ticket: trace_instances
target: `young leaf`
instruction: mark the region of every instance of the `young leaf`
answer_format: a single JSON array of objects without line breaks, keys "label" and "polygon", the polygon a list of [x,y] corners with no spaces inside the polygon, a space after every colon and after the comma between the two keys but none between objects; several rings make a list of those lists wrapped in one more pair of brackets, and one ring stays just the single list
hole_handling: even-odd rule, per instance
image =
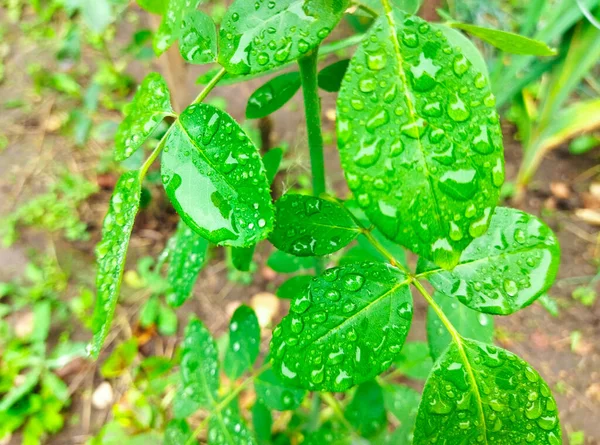
[{"label": "young leaf", "polygon": [[291,99],[299,89],[301,85],[300,73],[296,71],[294,72],[286,73],[278,76],[271,79],[253,92],[248,101],[246,112],[246,118],[251,119],[258,119],[269,115],[281,108]]},{"label": "young leaf", "polygon": [[329,269],[313,280],[307,292],[296,297],[291,304],[291,311],[274,330],[271,344],[272,360],[275,370],[286,384],[313,390],[342,391],[373,378],[389,367],[404,343],[412,318],[412,299],[405,274],[396,268],[380,263],[360,263]]},{"label": "young leaf", "polygon": [[276,272],[281,273],[293,273],[300,270],[313,268],[315,264],[313,258],[307,257],[299,257],[291,255],[279,250],[275,250],[269,257],[267,261],[267,265]]},{"label": "young leaf", "polygon": [[102,239],[96,248],[97,264],[97,275],[96,280],[97,294],[92,323],[93,338],[89,347],[91,356],[97,358],[110,327],[119,295],[120,287],[124,269],[126,254],[135,218],[139,208],[141,189],[141,183],[138,171],[129,171],[122,175],[115,187],[102,228]]},{"label": "young leaf", "polygon": [[170,94],[165,81],[159,73],[150,73],[143,81],[137,90],[126,117],[120,124],[115,135],[115,161],[122,161],[130,157],[146,140],[160,124],[165,117],[174,115],[170,100]]},{"label": "young leaf", "polygon": [[164,445],[179,445],[186,444],[192,435],[192,430],[184,419],[175,419],[170,421],[167,425],[164,436]]},{"label": "young leaf", "polygon": [[290,278],[282,283],[276,292],[276,294],[279,298],[288,299],[292,300],[299,296],[306,293],[308,289],[313,278],[313,275],[300,275]]},{"label": "young leaf", "polygon": [[157,321],[157,325],[158,331],[161,335],[166,336],[175,335],[177,331],[178,322],[177,315],[174,310],[171,309],[171,307],[165,305],[161,305],[159,309]]},{"label": "young leaf", "polygon": [[272,228],[273,210],[266,175],[257,149],[235,121],[225,112],[206,104],[189,106],[182,114],[167,137],[162,161],[162,177],[166,192],[183,221],[194,231],[212,243],[247,247],[266,237]]},{"label": "young leaf", "polygon": [[225,407],[222,410],[213,412],[209,420],[208,429],[208,442],[212,445],[256,445],[257,443],[255,438],[243,420],[240,413],[237,399],[234,399]]},{"label": "young leaf", "polygon": [[218,354],[216,345],[210,333],[201,321],[194,318],[189,323],[186,330],[181,353],[181,385],[180,392],[184,394],[184,398],[203,407],[209,407],[214,405],[217,398],[217,392],[219,387]]},{"label": "young leaf", "polygon": [[393,435],[395,440],[391,443],[395,445],[411,445],[415,421],[421,396],[418,392],[408,386],[392,384],[383,386],[385,407],[400,423]]},{"label": "young leaf", "polygon": [[183,35],[184,29],[186,29],[186,18],[197,9],[202,0],[169,0],[165,8],[162,21],[153,38],[153,47],[156,54],[160,55],[165,51],[178,39]]},{"label": "young leaf", "polygon": [[306,394],[305,390],[287,386],[273,371],[272,369],[268,369],[259,375],[254,382],[257,398],[260,401],[265,404],[268,408],[279,411],[292,410],[296,409],[302,402]]},{"label": "young leaf", "polygon": [[505,52],[522,55],[549,56],[557,55],[557,51],[549,47],[546,43],[517,34],[496,29],[487,28],[469,24],[456,22],[451,22],[449,25],[453,28],[460,29],[488,43]]},{"label": "young leaf", "polygon": [[203,238],[190,229],[182,220],[180,220],[174,238],[174,244],[171,250],[167,279],[173,291],[165,298],[170,306],[179,307],[189,298],[200,271],[204,265],[207,257],[209,243]]},{"label": "young leaf", "polygon": [[275,203],[276,221],[274,229],[269,238],[272,244],[280,250],[298,256],[320,256],[332,253],[344,247],[352,241],[360,234],[361,230],[344,209],[339,205],[317,197],[297,194],[286,194]]},{"label": "young leaf", "polygon": [[281,162],[283,158],[283,152],[282,148],[273,148],[263,155],[263,163],[265,167],[267,179],[267,182],[272,185],[276,175],[277,175]]},{"label": "young leaf", "polygon": [[[437,291],[433,297],[451,323],[462,336],[476,340],[484,343],[493,344],[494,326],[493,317],[487,314],[475,311],[458,302],[455,298],[450,298]],[[427,314],[427,336],[431,356],[435,361],[443,354],[452,340],[450,335],[433,309],[430,307]]]},{"label": "young leaf", "polygon": [[376,381],[372,380],[363,383],[357,387],[351,402],[348,405],[345,411],[345,416],[354,428],[361,436],[368,438],[374,436],[381,431],[387,424],[387,417],[382,389]]},{"label": "young leaf", "polygon": [[425,262],[420,263],[418,271],[427,271],[427,278],[438,291],[450,297],[458,298],[460,302],[475,310],[491,314],[508,315],[527,306],[549,289],[556,276],[560,260],[560,250],[558,241],[552,231],[536,217],[515,209],[498,207],[494,213],[490,227],[484,236],[475,239],[461,255],[459,264],[451,271],[445,271]]},{"label": "young leaf", "polygon": [[337,131],[341,157],[348,184],[368,217],[386,236],[445,268],[451,268],[457,263],[461,252],[474,238],[483,234],[487,228],[504,179],[504,168],[501,132],[492,94],[484,75],[476,71],[461,51],[448,43],[441,31],[435,31],[423,20],[394,11],[390,11],[375,22],[369,36],[364,38],[351,63],[342,85],[337,104]]},{"label": "young leaf", "polygon": [[220,45],[219,62],[229,73],[240,74],[263,72],[299,58],[319,44],[339,22],[348,4],[348,0],[323,1],[319,0],[279,0],[268,2],[249,2],[245,0],[236,0],[229,8],[222,22],[220,33]]},{"label": "young leaf", "polygon": [[318,86],[322,89],[328,92],[339,92],[343,78],[347,70],[350,61],[349,59],[345,59],[336,62],[322,69],[318,74]]},{"label": "young leaf", "polygon": [[188,13],[182,23],[183,27],[179,41],[179,49],[182,56],[186,61],[197,64],[204,64],[216,61],[217,55],[217,33],[215,24],[210,16],[198,10],[193,10]]},{"label": "young leaf", "polygon": [[411,378],[425,380],[429,374],[433,366],[433,363],[430,356],[430,352],[427,344],[423,342],[410,342],[405,344],[395,360],[396,364],[396,369],[405,375]]},{"label": "young leaf", "polygon": [[229,345],[225,355],[224,364],[224,369],[227,376],[234,380],[240,377],[243,373],[251,368],[259,354],[260,340],[260,327],[255,312],[249,307],[242,304],[234,313],[230,321],[229,330]]},{"label": "young leaf", "polygon": [[414,445],[427,445],[438,442],[456,443],[473,442],[492,444],[505,444],[530,443],[556,445],[562,444],[556,404],[549,387],[529,365],[511,352],[468,339],[461,339],[460,344],[452,343],[443,356],[439,359],[425,385],[415,427]]}]

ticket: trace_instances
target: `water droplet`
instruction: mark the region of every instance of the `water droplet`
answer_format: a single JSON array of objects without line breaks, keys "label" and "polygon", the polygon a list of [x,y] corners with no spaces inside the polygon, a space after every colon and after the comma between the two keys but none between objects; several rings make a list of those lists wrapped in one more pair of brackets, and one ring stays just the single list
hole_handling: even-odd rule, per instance
[{"label": "water droplet", "polygon": [[441,176],[439,183],[439,188],[446,194],[459,201],[467,201],[473,197],[477,189],[476,170],[472,169],[459,169],[461,170],[448,171]]},{"label": "water droplet", "polygon": [[363,285],[365,281],[365,277],[359,274],[354,274],[350,273],[345,276],[343,280],[343,284],[345,289],[351,291],[356,291],[360,289]]},{"label": "water droplet", "polygon": [[382,49],[378,49],[376,52],[367,53],[366,57],[367,61],[367,65],[370,70],[378,71],[384,69],[387,63],[387,56],[386,52]]},{"label": "water droplet", "polygon": [[447,110],[449,117],[453,120],[457,122],[462,122],[467,120],[470,116],[470,111],[465,103],[461,99],[456,93],[455,95],[451,97],[449,101]]}]

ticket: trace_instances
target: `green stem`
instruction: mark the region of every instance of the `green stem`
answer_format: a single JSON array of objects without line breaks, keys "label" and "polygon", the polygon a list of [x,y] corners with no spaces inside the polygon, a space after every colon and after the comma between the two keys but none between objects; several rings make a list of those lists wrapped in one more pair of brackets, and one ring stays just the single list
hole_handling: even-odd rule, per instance
[{"label": "green stem", "polygon": [[315,392],[311,401],[311,406],[309,419],[307,428],[309,432],[313,432],[317,430],[319,425],[320,408],[321,402],[321,398],[319,393]]},{"label": "green stem", "polygon": [[338,400],[336,399],[329,393],[323,392],[325,393],[320,393],[322,399],[328,406],[332,408],[333,411],[339,419],[350,431],[354,432],[354,428],[349,422],[344,415],[343,410]]},{"label": "green stem", "polygon": [[433,298],[424,287],[417,279],[413,279],[412,283],[423,296],[438,316],[450,334],[457,345],[462,349],[462,338],[458,332],[450,321],[446,316],[440,307]]},{"label": "green stem", "polygon": [[321,105],[318,91],[317,74],[318,48],[316,48],[298,61],[301,76],[307,131],[309,149],[312,175],[313,193],[316,197],[325,192],[324,146],[321,125]]},{"label": "green stem", "polygon": [[212,415],[221,411],[226,407],[251,383],[262,373],[271,368],[271,363],[269,362],[257,369],[247,378],[237,386],[213,408],[209,414],[198,426],[185,444],[186,445],[190,445],[194,444],[197,436],[202,432]]},{"label": "green stem", "polygon": [[226,73],[225,68],[222,68],[206,85],[204,89],[200,93],[194,100],[191,104],[192,105],[200,103],[205,99],[210,92],[217,84]]}]

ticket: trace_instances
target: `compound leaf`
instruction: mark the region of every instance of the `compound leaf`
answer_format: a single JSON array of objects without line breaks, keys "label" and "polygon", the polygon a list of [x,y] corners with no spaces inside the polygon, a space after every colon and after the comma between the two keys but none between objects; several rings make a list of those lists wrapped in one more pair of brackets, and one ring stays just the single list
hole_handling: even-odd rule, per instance
[{"label": "compound leaf", "polygon": [[242,304],[234,313],[230,321],[229,330],[229,345],[225,355],[224,364],[224,369],[227,376],[232,379],[237,379],[246,371],[251,368],[259,354],[260,340],[260,328],[257,317],[253,309]]},{"label": "compound leaf", "polygon": [[[448,297],[437,291],[433,297],[438,305],[452,324],[461,335],[481,342],[490,344],[493,343],[494,327],[493,317],[487,314],[475,311],[458,302],[455,298]],[[434,310],[430,307],[427,314],[427,337],[431,356],[435,361],[443,354],[452,340],[450,334],[444,326]]]},{"label": "compound leaf", "polygon": [[275,204],[275,227],[269,238],[272,244],[282,251],[298,256],[320,256],[332,253],[346,246],[360,234],[361,230],[347,212],[339,205],[318,197],[296,194],[285,194]]},{"label": "compound leaf", "polygon": [[305,293],[308,289],[312,280],[314,277],[311,275],[299,275],[290,278],[281,284],[279,288],[277,289],[276,294],[279,298],[288,299],[292,300],[301,295]]},{"label": "compound leaf", "polygon": [[416,379],[425,380],[429,374],[433,366],[428,345],[423,342],[408,342],[403,347],[400,353],[395,359],[396,365],[396,369],[408,377]]},{"label": "compound leaf", "polygon": [[234,399],[226,406],[222,410],[211,413],[208,426],[208,442],[212,445],[256,445],[257,442],[254,436],[245,423],[241,416],[238,404],[238,400]]},{"label": "compound leaf", "polygon": [[301,86],[301,79],[298,71],[280,75],[271,79],[253,92],[248,101],[246,112],[247,119],[256,119],[268,116],[282,107],[294,96]]},{"label": "compound leaf", "polygon": [[164,445],[179,445],[186,444],[192,435],[192,431],[190,427],[187,422],[183,419],[172,419],[167,425],[164,436]]},{"label": "compound leaf", "polygon": [[417,271],[427,271],[427,278],[438,291],[450,297],[457,298],[460,302],[473,309],[484,313],[505,315],[513,313],[530,304],[549,289],[556,276],[560,260],[560,248],[555,235],[547,226],[536,217],[515,209],[498,207],[494,213],[490,227],[484,236],[475,239],[461,255],[459,264],[451,271],[439,270],[432,264],[421,261]]},{"label": "compound leaf", "polygon": [[461,339],[459,344],[452,343],[445,353],[437,362],[424,388],[415,428],[414,445],[428,445],[432,443],[482,443],[492,445],[526,443],[557,445],[562,444],[557,408],[549,387],[527,363],[511,352],[469,339]]},{"label": "compound leaf", "polygon": [[322,69],[318,74],[318,86],[322,89],[328,92],[339,92],[343,78],[347,70],[350,61],[349,59],[345,59],[336,62]]},{"label": "compound leaf", "polygon": [[191,403],[195,403],[197,407],[210,407],[215,405],[219,386],[218,357],[217,347],[210,333],[200,320],[193,318],[186,327],[184,340],[182,345],[180,371],[181,377],[181,398]]},{"label": "compound leaf", "polygon": [[245,0],[236,0],[229,8],[222,22],[220,33],[220,42],[219,62],[229,73],[237,74],[256,73],[272,69],[299,58],[319,44],[339,22],[349,2],[345,0],[334,0],[325,2],[321,0],[275,0],[268,2],[249,2]]},{"label": "compound leaf", "polygon": [[142,82],[135,95],[125,119],[120,123],[115,136],[115,161],[122,161],[130,157],[147,139],[154,131],[165,117],[174,115],[170,100],[170,94],[166,82],[159,73],[150,73]]},{"label": "compound leaf", "polygon": [[312,281],[308,290],[294,299],[291,304],[291,311],[274,330],[271,345],[272,362],[275,370],[286,384],[313,390],[342,391],[373,378],[389,367],[404,343],[412,318],[412,300],[406,275],[394,267],[380,263],[359,263],[329,269]]},{"label": "compound leaf", "polygon": [[352,59],[342,85],[337,104],[337,132],[342,162],[348,184],[368,217],[386,236],[445,268],[452,268],[471,241],[485,232],[497,201],[504,178],[504,165],[501,132],[492,94],[484,74],[477,72],[461,50],[448,43],[443,33],[419,18],[405,15],[397,11],[390,11],[377,20]]},{"label": "compound leaf", "polygon": [[181,220],[178,224],[170,254],[170,260],[167,275],[167,279],[172,291],[166,298],[168,304],[174,307],[180,307],[190,296],[199,273],[206,261],[208,252],[209,242],[193,231]]},{"label": "compound leaf", "polygon": [[160,55],[168,49],[175,41],[181,37],[186,27],[186,18],[192,14],[198,7],[202,0],[169,0],[165,8],[162,21],[153,38],[153,48],[157,56]]},{"label": "compound leaf", "polygon": [[97,294],[92,323],[93,339],[89,346],[89,352],[92,357],[97,358],[110,327],[118,299],[125,264],[126,254],[136,214],[139,209],[141,190],[141,182],[138,171],[130,171],[123,174],[116,185],[109,204],[109,208],[102,227],[102,239],[96,248],[97,264],[97,271],[96,282]]},{"label": "compound leaf", "polygon": [[257,398],[269,408],[278,411],[293,410],[300,406],[306,395],[305,390],[287,386],[281,380],[273,371],[272,369],[268,369],[259,375],[254,382]]},{"label": "compound leaf", "polygon": [[420,393],[409,387],[402,385],[391,384],[383,386],[385,408],[401,423],[394,432],[393,436],[395,440],[391,443],[395,445],[408,445],[412,444],[412,439],[415,422],[421,397]]},{"label": "compound leaf", "polygon": [[197,64],[204,64],[216,61],[217,55],[217,32],[215,24],[211,17],[199,10],[193,10],[188,13],[182,23],[183,27],[179,41],[179,47],[180,53],[186,61]]},{"label": "compound leaf", "polygon": [[373,437],[378,433],[382,431],[387,424],[387,415],[384,403],[384,397],[382,389],[376,381],[370,380],[359,385],[357,388],[351,401],[346,408],[345,412],[345,416],[349,422],[360,435],[367,438]]},{"label": "compound leaf", "polygon": [[272,228],[273,210],[265,171],[257,149],[235,121],[226,113],[206,103],[189,106],[183,113],[168,134],[162,159],[162,177],[166,192],[183,221],[194,231],[212,243],[243,247],[247,247],[266,237]]},{"label": "compound leaf", "polygon": [[557,54],[556,50],[552,49],[545,43],[541,41],[532,39],[518,34],[501,30],[488,28],[459,22],[451,22],[449,25],[453,28],[460,29],[488,43],[505,52],[521,55],[552,56]]}]

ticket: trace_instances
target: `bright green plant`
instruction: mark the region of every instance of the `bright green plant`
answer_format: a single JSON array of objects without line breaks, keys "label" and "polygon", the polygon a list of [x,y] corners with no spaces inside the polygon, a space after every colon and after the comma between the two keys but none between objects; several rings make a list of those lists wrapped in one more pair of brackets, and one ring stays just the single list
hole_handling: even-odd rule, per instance
[{"label": "bright green plant", "polygon": [[[120,160],[132,155],[164,117],[174,122],[141,168],[124,174],[114,190],[98,247],[97,299],[89,354],[99,357],[117,305],[129,239],[140,204],[141,187],[149,168],[160,157],[163,188],[182,221],[169,246],[168,303],[175,307],[186,302],[210,244],[231,247],[232,263],[246,269],[257,243],[268,238],[277,249],[266,263],[279,272],[308,271],[283,284],[278,295],[290,299],[290,313],[273,329],[268,356],[258,365],[261,332],[256,314],[242,305],[231,318],[224,359],[205,323],[192,316],[180,349],[179,376],[164,440],[168,444],[195,443],[201,435],[211,444],[299,443],[352,443],[359,435],[376,443],[506,443],[561,444],[561,434],[556,404],[547,384],[524,360],[492,344],[493,315],[509,315],[533,303],[550,288],[559,267],[559,246],[553,232],[536,217],[511,208],[496,207],[504,177],[504,158],[499,120],[485,65],[472,44],[453,27],[466,30],[492,44],[524,54],[544,54],[550,51],[543,43],[517,35],[452,22],[451,27],[425,21],[404,11],[406,4],[389,0],[353,5],[374,17],[369,31],[351,40],[360,44],[349,62],[317,71],[319,47],[351,5],[345,0],[235,1],[226,12],[217,34],[209,18],[196,10],[201,1],[170,0],[153,44],[160,53],[177,40],[183,56],[192,64],[217,60],[220,66],[198,97],[179,115],[172,113],[168,90],[158,74],[150,74],[142,84],[117,134],[116,155]],[[262,156],[234,118],[203,101],[219,81],[235,82],[278,70],[297,62],[298,72],[274,78],[252,95],[246,115],[260,118],[283,106],[301,82],[312,174],[313,196],[287,193],[273,203],[269,189],[282,155]],[[324,163],[319,86],[329,91],[337,91],[337,137],[342,166],[353,197],[345,202],[327,193]],[[413,318],[413,289],[428,303],[428,343],[405,343]],[[239,395],[253,383],[256,397],[249,427]],[[395,375],[427,379],[422,395],[393,381]],[[326,268],[324,257],[341,251],[356,239],[359,244],[338,258],[339,266]],[[401,246],[419,255],[416,271],[408,267]],[[386,428],[388,411],[401,425],[393,433]],[[205,415],[192,429],[187,421],[196,411]],[[295,411],[273,420],[271,411]],[[157,13],[153,1],[140,3]],[[333,397],[332,392],[347,393],[343,398]],[[340,48],[349,40],[329,44]]]}]

